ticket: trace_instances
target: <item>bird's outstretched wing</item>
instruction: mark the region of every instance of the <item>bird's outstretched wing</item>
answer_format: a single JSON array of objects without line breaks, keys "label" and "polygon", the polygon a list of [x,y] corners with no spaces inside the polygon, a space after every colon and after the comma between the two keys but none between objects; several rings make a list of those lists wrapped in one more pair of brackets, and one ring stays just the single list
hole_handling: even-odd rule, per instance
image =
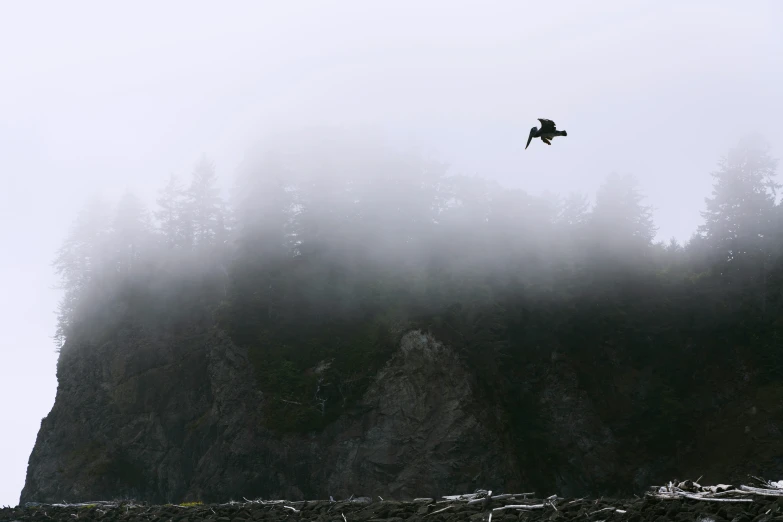
[{"label": "bird's outstretched wing", "polygon": [[554,122],[551,120],[538,118],[541,124],[541,132],[552,132],[556,130],[556,126]]}]

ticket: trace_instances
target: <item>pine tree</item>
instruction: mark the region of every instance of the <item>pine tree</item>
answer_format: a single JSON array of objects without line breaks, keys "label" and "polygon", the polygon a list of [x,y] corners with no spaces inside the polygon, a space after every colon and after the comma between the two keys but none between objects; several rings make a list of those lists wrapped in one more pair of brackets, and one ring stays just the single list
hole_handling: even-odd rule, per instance
[{"label": "pine tree", "polygon": [[581,193],[573,192],[561,201],[557,217],[557,223],[568,228],[575,229],[580,229],[588,222],[590,214],[590,204],[586,195]]},{"label": "pine tree", "polygon": [[159,209],[153,213],[158,222],[158,227],[163,237],[165,245],[171,248],[183,245],[183,240],[182,233],[183,229],[182,222],[182,215],[185,193],[176,175],[172,173],[169,176],[166,184],[159,194],[157,201]]},{"label": "pine tree", "polygon": [[642,204],[644,197],[638,189],[638,182],[634,176],[611,174],[600,187],[596,196],[596,202],[591,217],[591,223],[595,238],[595,248],[611,256],[639,253],[651,245],[657,230],[652,217],[652,207]]},{"label": "pine tree", "polygon": [[706,240],[716,260],[729,265],[738,261],[759,262],[764,256],[773,223],[775,211],[775,194],[780,185],[773,180],[776,174],[777,161],[769,156],[768,147],[759,146],[756,140],[746,138],[720,160],[718,170],[711,174],[714,180],[712,196],[705,199],[707,209],[701,213],[706,222],[698,230]]},{"label": "pine tree", "polygon": [[57,253],[52,265],[60,278],[60,289],[65,291],[58,307],[58,322],[54,338],[59,350],[64,343],[69,330],[77,314],[78,305],[90,285],[109,284],[112,270],[111,259],[111,247],[110,212],[108,206],[98,198],[91,198],[78,214],[67,237]]},{"label": "pine tree", "polygon": [[133,269],[143,252],[150,245],[152,230],[152,226],[149,215],[145,206],[139,198],[126,191],[119,203],[114,221],[113,232],[113,241],[115,245],[116,256],[116,264],[118,272],[127,274]]},{"label": "pine tree", "polygon": [[590,240],[586,233],[590,224],[591,215],[589,198],[584,194],[576,192],[571,192],[566,197],[559,200],[556,215],[554,221],[557,239],[554,243],[557,250],[556,258],[563,268],[570,272],[576,270],[587,254],[586,246]]},{"label": "pine tree", "polygon": [[233,222],[232,233],[237,249],[233,273],[233,280],[237,306],[236,315],[252,314],[256,309],[264,321],[274,321],[279,317],[282,297],[282,284],[280,273],[301,239],[292,228],[293,213],[292,206],[295,196],[295,190],[287,190],[279,178],[282,168],[272,154],[249,159],[241,166],[233,192],[234,213],[231,217]]},{"label": "pine tree", "polygon": [[300,238],[299,230],[295,230],[292,222],[301,205],[296,205],[298,193],[295,187],[286,187],[279,177],[282,167],[271,154],[248,162],[241,167],[233,193],[233,206],[235,210],[231,217],[232,225],[232,234],[236,239],[243,256],[258,258],[280,259],[288,255]]},{"label": "pine tree", "polygon": [[217,232],[218,224],[222,219],[221,215],[222,203],[219,189],[216,185],[217,181],[214,163],[203,156],[194,169],[188,193],[187,216],[192,224],[192,232],[195,245],[201,248],[214,246]]}]

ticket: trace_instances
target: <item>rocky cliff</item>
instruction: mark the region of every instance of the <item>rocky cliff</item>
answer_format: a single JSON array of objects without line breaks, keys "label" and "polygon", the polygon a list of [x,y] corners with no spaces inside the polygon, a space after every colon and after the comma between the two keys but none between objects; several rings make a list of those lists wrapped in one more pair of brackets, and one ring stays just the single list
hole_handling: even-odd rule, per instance
[{"label": "rocky cliff", "polygon": [[59,387],[54,408],[43,421],[30,461],[22,502],[128,497],[164,502],[192,499],[209,500],[245,497],[318,498],[370,494],[400,498],[474,489],[481,484],[520,485],[520,474],[506,456],[499,436],[483,419],[483,406],[477,402],[471,374],[451,350],[418,330],[404,334],[398,351],[378,374],[360,402],[322,433],[309,435],[278,435],[266,429],[262,411],[264,397],[256,387],[247,355],[218,330],[176,340],[123,334],[113,341],[85,350],[63,351],[58,366]]},{"label": "rocky cliff", "polygon": [[472,491],[477,488],[550,490],[565,495],[637,491],[673,477],[711,473],[710,480],[731,480],[751,472],[774,477],[783,475],[781,423],[783,419],[783,395],[779,386],[753,389],[747,367],[736,380],[727,373],[712,406],[701,403],[686,404],[703,428],[699,442],[676,437],[668,448],[653,447],[632,425],[652,412],[636,411],[655,381],[651,375],[612,367],[609,355],[595,354],[613,377],[600,384],[616,393],[599,395],[585,377],[590,369],[553,351],[547,364],[533,363],[515,373],[519,389],[525,389],[525,401],[500,401],[484,392],[473,370],[456,351],[422,330],[405,331],[396,351],[373,379],[361,398],[319,433],[282,433],[270,430],[264,411],[265,396],[260,390],[246,351],[232,342],[226,334],[215,328],[176,336],[121,330],[107,342],[63,350],[58,365],[58,390],[55,406],[43,421],[30,460],[21,502],[81,501],[126,497],[159,503],[198,500],[209,502],[248,497],[308,499],[367,495],[401,499]]}]

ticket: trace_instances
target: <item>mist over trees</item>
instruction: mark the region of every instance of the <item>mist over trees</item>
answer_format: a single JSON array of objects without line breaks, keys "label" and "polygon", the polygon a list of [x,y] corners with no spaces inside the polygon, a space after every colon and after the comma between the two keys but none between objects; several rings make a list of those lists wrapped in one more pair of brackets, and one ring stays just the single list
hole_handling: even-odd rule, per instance
[{"label": "mist over trees", "polygon": [[[262,386],[271,398],[268,408],[279,429],[312,430],[338,415],[361,391],[392,350],[400,325],[427,328],[462,352],[500,405],[520,398],[526,385],[514,380],[515,363],[546,360],[564,351],[595,369],[595,387],[606,370],[606,351],[630,365],[657,364],[676,356],[683,367],[670,372],[692,375],[700,353],[729,358],[738,345],[767,362],[771,378],[781,373],[779,318],[783,307],[783,213],[775,198],[777,162],[758,141],[744,140],[718,161],[712,194],[706,197],[703,224],[686,244],[654,241],[656,228],[639,182],[630,174],[608,174],[590,205],[587,195],[567,192],[557,197],[536,196],[475,177],[450,175],[447,166],[414,152],[396,150],[371,137],[316,133],[270,143],[249,155],[239,169],[229,201],[224,201],[217,187],[216,166],[206,157],[197,160],[188,183],[171,175],[162,185],[153,211],[127,193],[113,210],[101,201],[90,201],[78,216],[54,263],[64,286],[56,337],[58,349],[73,349],[87,337],[107,336],[118,328],[175,330],[189,323],[222,329],[249,351]],[[690,421],[651,404],[646,416],[637,420],[656,442]],[[325,360],[331,363],[324,378],[335,386],[317,386],[309,369]],[[686,393],[674,386],[658,390],[658,397]]]}]

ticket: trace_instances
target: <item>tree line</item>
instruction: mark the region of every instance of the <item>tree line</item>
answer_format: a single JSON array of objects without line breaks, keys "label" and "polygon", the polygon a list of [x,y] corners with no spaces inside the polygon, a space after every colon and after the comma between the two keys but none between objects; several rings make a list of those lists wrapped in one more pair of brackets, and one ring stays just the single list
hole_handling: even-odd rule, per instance
[{"label": "tree line", "polygon": [[[315,316],[364,307],[371,294],[380,299],[381,285],[405,281],[403,292],[416,302],[439,293],[452,293],[467,281],[553,288],[575,276],[601,277],[602,272],[657,270],[693,276],[710,275],[729,285],[761,285],[775,270],[782,242],[781,207],[776,201],[776,162],[766,149],[744,140],[721,159],[713,175],[714,185],[702,214],[704,221],[688,242],[655,242],[656,225],[635,177],[610,173],[598,190],[591,206],[586,195],[534,196],[520,190],[506,189],[481,178],[449,175],[446,166],[414,153],[395,151],[379,143],[343,137],[328,147],[270,147],[248,159],[239,170],[230,203],[221,197],[214,163],[204,157],[196,164],[187,187],[174,175],[169,176],[151,213],[139,198],[127,192],[113,209],[101,200],[90,200],[78,215],[55,260],[64,291],[55,338],[59,347],[67,340],[69,325],[78,320],[78,308],[98,286],[104,290],[148,276],[163,263],[187,258],[200,261],[200,266],[242,277],[267,277],[264,299],[269,317],[312,308]],[[292,298],[289,285],[298,285],[308,306],[285,306]],[[333,295],[317,295],[331,284],[330,293],[345,293],[335,304]],[[769,300],[763,296],[759,302],[765,308]],[[367,296],[357,289],[366,285]]]}]

